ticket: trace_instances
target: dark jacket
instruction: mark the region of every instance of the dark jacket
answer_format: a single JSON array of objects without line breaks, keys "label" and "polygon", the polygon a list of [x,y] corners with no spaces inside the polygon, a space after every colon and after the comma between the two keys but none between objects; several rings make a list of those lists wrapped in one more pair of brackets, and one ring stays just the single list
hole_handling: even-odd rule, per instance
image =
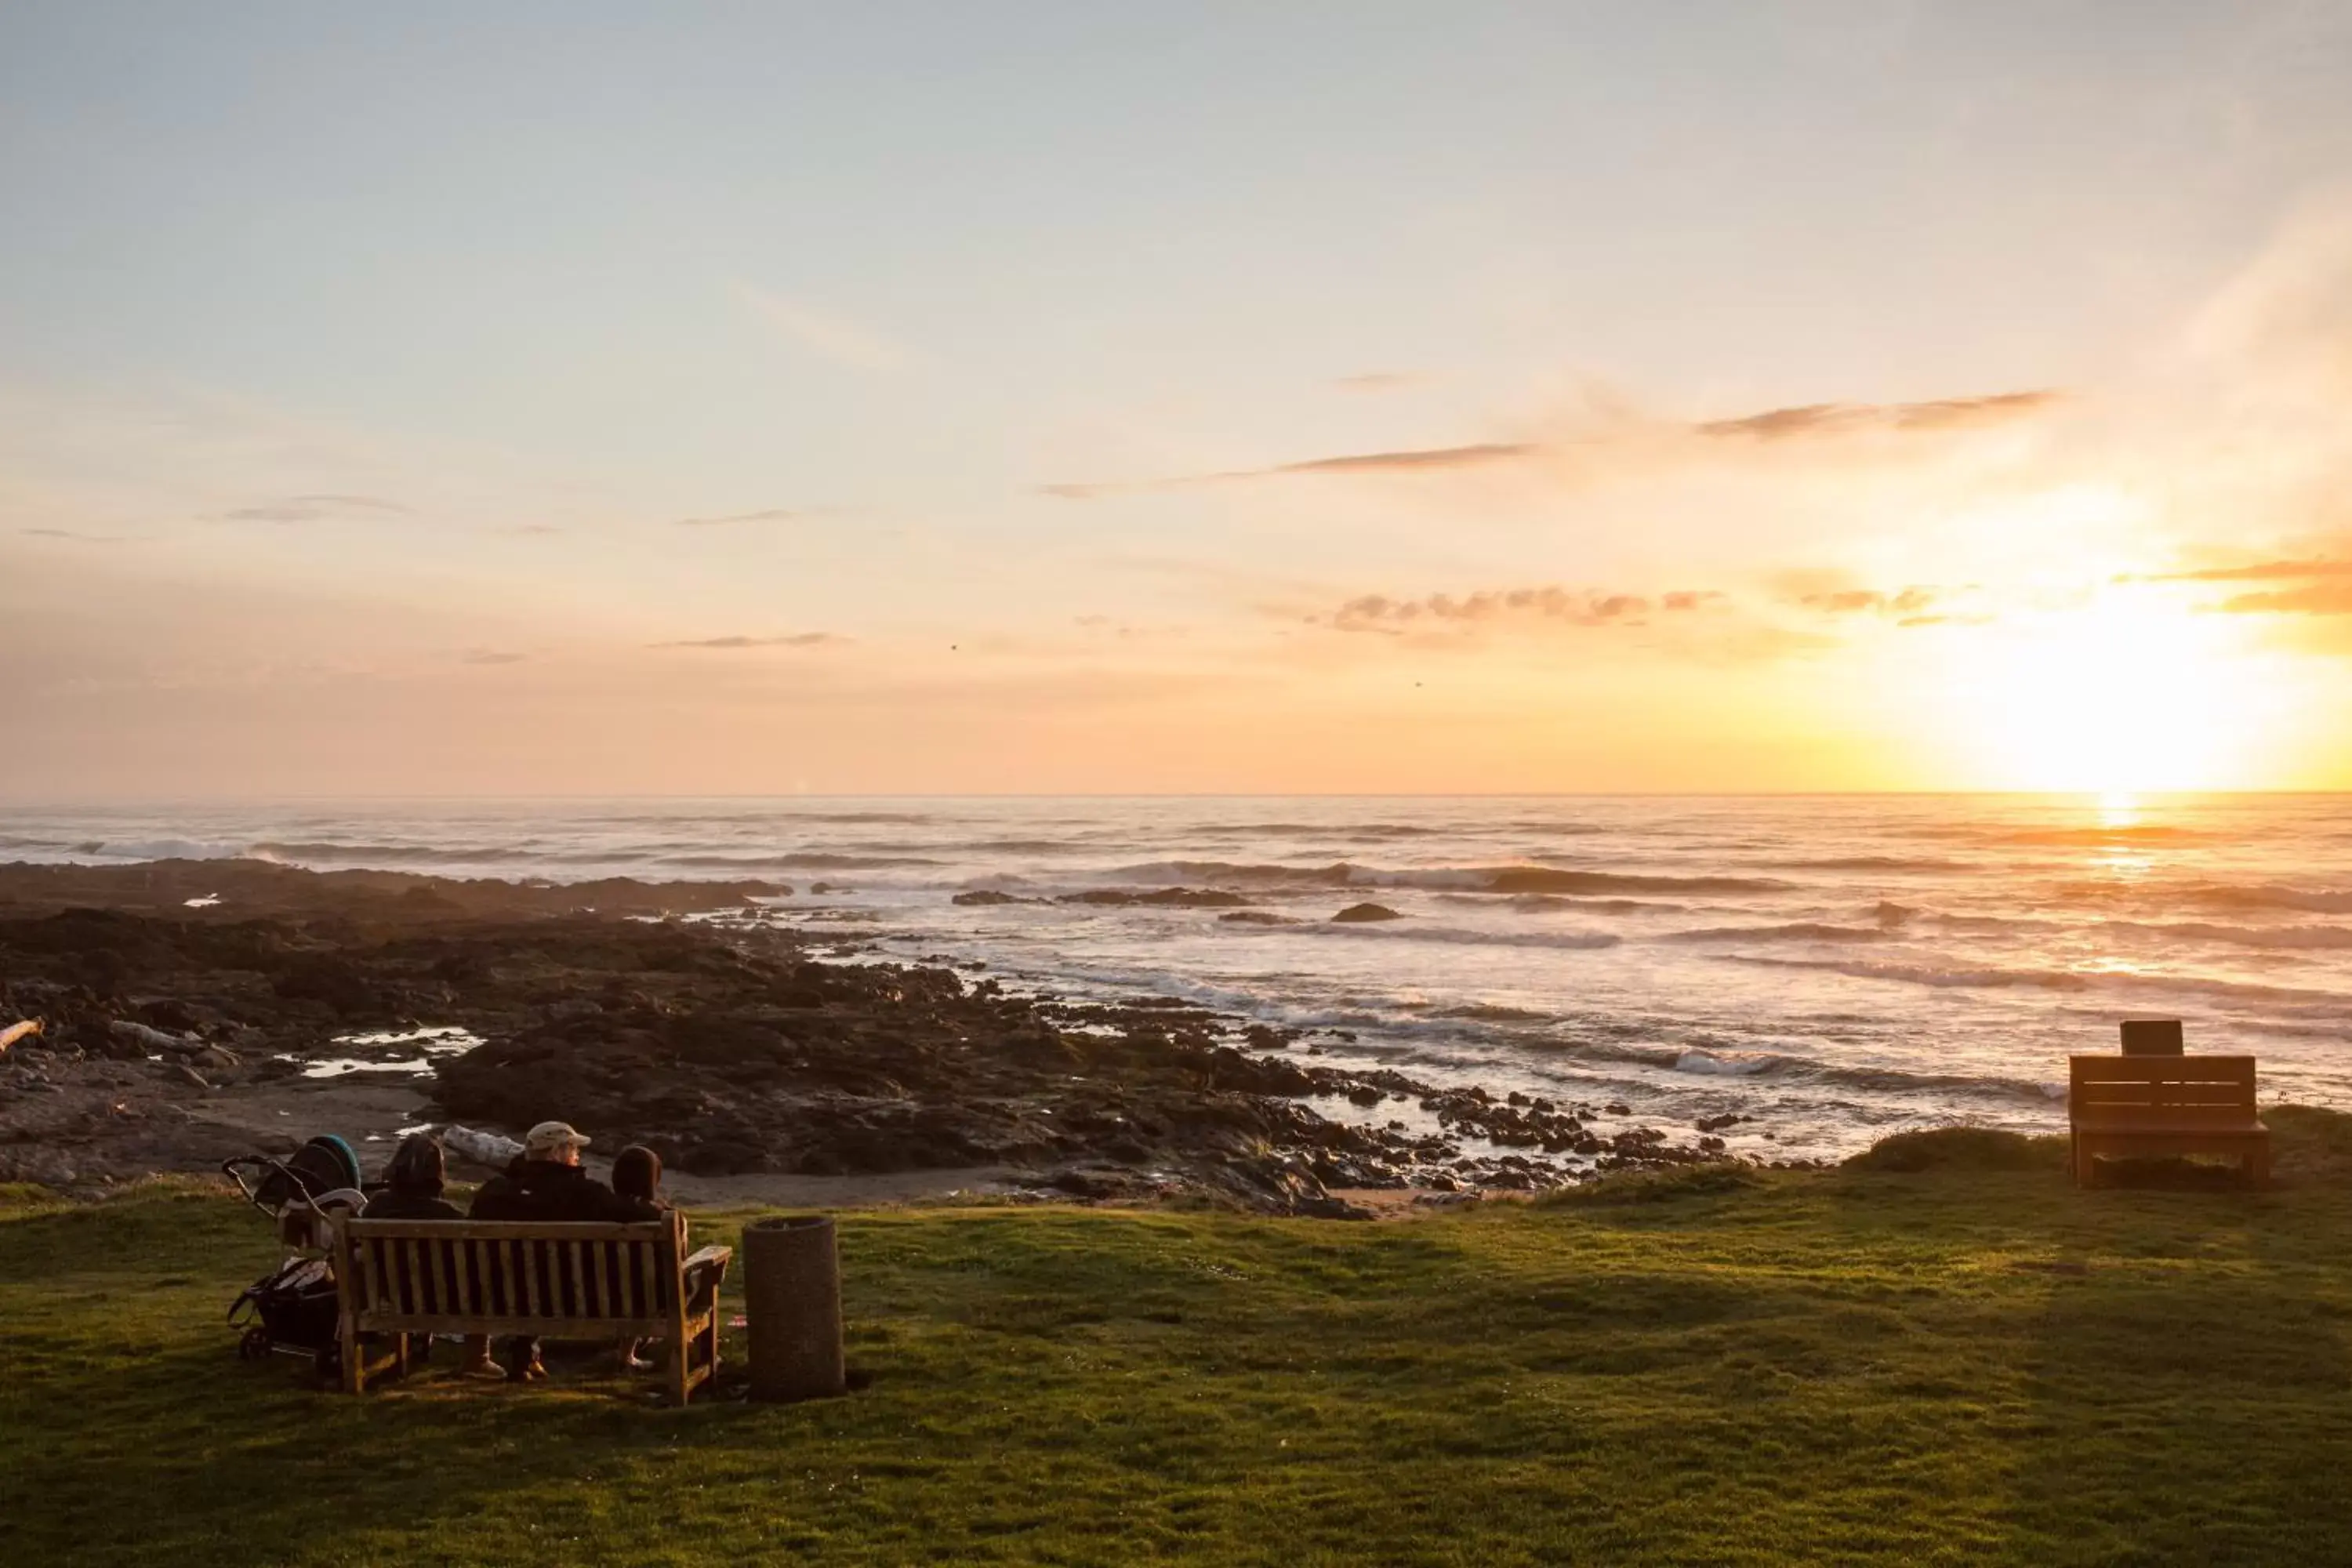
[{"label": "dark jacket", "polygon": [[523,1161],[482,1185],[473,1202],[470,1217],[488,1220],[572,1222],[631,1222],[658,1217],[659,1211],[638,1201],[621,1199],[581,1167],[547,1161]]},{"label": "dark jacket", "polygon": [[440,1196],[419,1193],[387,1190],[371,1197],[359,1216],[363,1219],[424,1220],[459,1219],[466,1216],[457,1206]]}]

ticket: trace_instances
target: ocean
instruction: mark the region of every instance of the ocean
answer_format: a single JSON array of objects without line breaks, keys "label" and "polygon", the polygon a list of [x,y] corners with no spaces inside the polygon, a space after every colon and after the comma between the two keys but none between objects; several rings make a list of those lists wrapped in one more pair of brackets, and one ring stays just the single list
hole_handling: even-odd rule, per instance
[{"label": "ocean", "polygon": [[[317,868],[363,867],[504,878],[774,879],[793,886],[769,917],[830,940],[869,931],[888,957],[983,963],[1008,986],[1083,995],[1171,994],[1301,1030],[1329,1061],[1393,1067],[1423,1079],[1593,1102],[1665,1127],[1736,1114],[1731,1147],[1773,1157],[1836,1157],[1902,1128],[1959,1122],[2024,1131],[2062,1129],[2066,1054],[2114,1050],[2121,1018],[2182,1017],[2191,1050],[2258,1055],[2263,1100],[2352,1105],[2352,796],[2211,796],[2124,800],[1982,796],[939,798],[383,803],[0,811],[0,860],[121,862],[165,857],[257,857]],[[1223,908],[1066,900],[1178,888],[1223,891],[1247,902]],[[1364,901],[1395,910],[1394,921],[1335,924],[1332,914]],[[1016,901],[957,904],[982,890]]]}]

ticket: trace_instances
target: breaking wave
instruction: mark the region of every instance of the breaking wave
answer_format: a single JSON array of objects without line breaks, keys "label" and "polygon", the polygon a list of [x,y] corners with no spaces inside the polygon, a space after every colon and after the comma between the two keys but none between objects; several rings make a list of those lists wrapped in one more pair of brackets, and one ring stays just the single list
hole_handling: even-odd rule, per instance
[{"label": "breaking wave", "polygon": [[2182,890],[2179,896],[2208,906],[2319,913],[2352,913],[2352,890],[2330,889],[2307,890],[2277,884],[2234,885],[2231,884],[2199,884]]},{"label": "breaking wave", "polygon": [[320,842],[260,842],[245,852],[247,858],[298,863],[341,862],[371,867],[397,867],[417,865],[453,865],[496,861],[530,861],[543,858],[526,847],[505,845],[429,846]]},{"label": "breaking wave", "polygon": [[1499,905],[1516,912],[1538,913],[1565,910],[1603,914],[1633,914],[1645,912],[1685,912],[1686,905],[1658,900],[1619,898],[1580,898],[1563,895],[1534,893],[1500,896],[1490,894],[1442,892],[1433,896],[1436,902],[1491,909]]},{"label": "breaking wave", "polygon": [[1857,927],[1815,922],[1796,922],[1767,926],[1703,928],[1667,933],[1657,940],[1682,942],[1794,941],[1822,942],[1874,942],[1889,940],[1893,933],[1879,927]]},{"label": "breaking wave", "polygon": [[1940,966],[1885,962],[1810,960],[1725,953],[1719,961],[1757,966],[1817,971],[1940,988],[2036,988],[2063,991],[2170,992],[2242,1000],[2341,1005],[2348,999],[2337,993],[2304,987],[2281,986],[2188,975],[2172,975],[2129,971],[1987,966]]},{"label": "breaking wave", "polygon": [[1511,947],[1568,951],[1591,951],[1619,946],[1623,939],[1612,933],[1548,932],[1488,932],[1455,927],[1423,926],[1405,921],[1373,923],[1306,923],[1279,929],[1291,932],[1310,931],[1329,936],[1477,946]]},{"label": "breaking wave", "polygon": [[768,855],[695,855],[672,858],[667,864],[688,868],[740,871],[782,869],[840,869],[845,870],[940,866],[948,863],[927,857],[863,855],[826,852],[792,852]]},{"label": "breaking wave", "polygon": [[1824,871],[1874,871],[1906,873],[1958,872],[1974,868],[1967,863],[1946,858],[1870,855],[1764,861],[1772,868]]},{"label": "breaking wave", "polygon": [[1620,1063],[1695,1077],[1770,1080],[1776,1085],[1815,1084],[1842,1091],[1905,1096],[1961,1096],[2037,1106],[2065,1098],[2063,1082],[2008,1075],[1906,1070],[1893,1068],[1840,1066],[1787,1051],[1748,1048],[1556,1040],[1543,1046],[1552,1054],[1600,1063]]},{"label": "breaking wave", "polygon": [[1415,868],[1381,868],[1342,862],[1322,867],[1181,859],[1170,859],[1118,868],[1102,875],[1138,881],[1184,884],[1202,882],[1309,888],[1389,888],[1504,894],[1658,893],[1765,893],[1787,890],[1792,885],[1778,879],[1703,875],[1690,876],[1573,870],[1528,865]]}]

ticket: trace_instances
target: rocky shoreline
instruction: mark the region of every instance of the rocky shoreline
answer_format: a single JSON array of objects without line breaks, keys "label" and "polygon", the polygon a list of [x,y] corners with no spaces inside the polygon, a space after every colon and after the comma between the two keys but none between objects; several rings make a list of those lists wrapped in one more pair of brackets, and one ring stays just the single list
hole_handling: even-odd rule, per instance
[{"label": "rocky shoreline", "polygon": [[[881,963],[854,932],[814,938],[759,921],[755,900],[786,890],[765,883],[533,885],[207,861],[102,868],[0,866],[0,1026],[37,1018],[44,1028],[0,1055],[0,1179],[100,1184],[156,1170],[209,1167],[254,1123],[207,1112],[331,1071],[402,1074],[427,1099],[434,1119],[513,1130],[551,1116],[574,1122],[607,1147],[642,1141],[688,1175],[849,1175],[994,1166],[1018,1189],[1081,1202],[1186,1198],[1272,1213],[1343,1216],[1361,1211],[1334,1194],[1359,1189],[1534,1190],[1608,1171],[1719,1159],[1721,1141],[1622,1123],[1618,1111],[1318,1064],[1316,1040],[1164,998],[1111,1004],[1024,995],[944,964]],[[748,920],[680,919],[713,909],[744,911]]]}]

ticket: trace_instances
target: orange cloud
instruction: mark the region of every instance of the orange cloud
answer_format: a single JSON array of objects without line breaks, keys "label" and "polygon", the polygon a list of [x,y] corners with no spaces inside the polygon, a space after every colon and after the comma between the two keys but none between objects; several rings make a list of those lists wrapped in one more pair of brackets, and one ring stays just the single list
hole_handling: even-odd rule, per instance
[{"label": "orange cloud", "polygon": [[1043,493],[1067,500],[1092,500],[1112,495],[1148,492],[1281,477],[1333,473],[1395,474],[1448,470],[1519,461],[1540,455],[1542,448],[1530,443],[1483,443],[1445,447],[1386,451],[1308,459],[1256,469],[1236,470],[1150,481],[1097,483],[1056,483],[1040,487]]},{"label": "orange cloud", "polygon": [[1692,427],[1699,435],[1715,437],[1747,437],[1761,441],[1843,435],[1870,428],[1930,432],[2003,421],[2036,414],[2062,398],[2054,390],[2040,389],[1976,397],[1884,405],[1827,403],[1783,407],[1740,417],[1705,422]]},{"label": "orange cloud", "polygon": [[2352,615],[2352,582],[2326,582],[2292,589],[2241,595],[2224,600],[2219,608],[2225,613],[2252,614]]},{"label": "orange cloud", "polygon": [[1556,586],[1481,591],[1459,597],[1441,593],[1407,600],[1374,594],[1346,601],[1327,617],[1308,616],[1308,620],[1343,631],[1395,633],[1422,622],[1459,624],[1485,622],[1513,616],[1555,621],[1584,627],[1638,623],[1654,609],[1671,613],[1689,613],[1723,595],[1714,591],[1675,591],[1654,600],[1640,595],[1571,590]]},{"label": "orange cloud", "polygon": [[2263,582],[2323,578],[2352,577],[2352,561],[2330,559],[2279,560],[2237,567],[2204,569],[2155,575],[2134,580],[2162,582]]},{"label": "orange cloud", "polygon": [[707,638],[667,641],[648,645],[656,648],[678,649],[736,650],[777,647],[808,648],[845,645],[853,639],[827,632],[803,633],[764,637],[732,635]]},{"label": "orange cloud", "polygon": [[1800,596],[1800,604],[1832,615],[1868,612],[1918,617],[1940,598],[1938,591],[1921,586],[1911,586],[1891,595],[1876,590],[1860,589],[1810,593]]},{"label": "orange cloud", "polygon": [[[2033,390],[1983,396],[1885,405],[1823,404],[1779,408],[1740,417],[1666,427],[1671,431],[1706,437],[1746,437],[1759,443],[1843,435],[1871,428],[1930,433],[2000,422],[2029,416],[2061,399],[2057,391]],[[1059,482],[1040,486],[1041,493],[1077,500],[1287,477],[1334,474],[1378,476],[1414,475],[1508,465],[1564,456],[1568,446],[1529,442],[1488,442],[1438,447],[1401,449],[1305,459],[1266,467],[1141,481]],[[1574,445],[1589,450],[1594,438],[1584,435]],[[1380,383],[1381,377],[1350,378]]]},{"label": "orange cloud", "polygon": [[288,497],[266,504],[236,509],[221,514],[226,521],[288,523],[410,515],[411,509],[396,502],[362,495],[336,494],[304,494]]},{"label": "orange cloud", "polygon": [[706,517],[689,517],[677,520],[679,526],[706,527],[793,521],[807,514],[790,509],[774,508],[733,514]]}]

